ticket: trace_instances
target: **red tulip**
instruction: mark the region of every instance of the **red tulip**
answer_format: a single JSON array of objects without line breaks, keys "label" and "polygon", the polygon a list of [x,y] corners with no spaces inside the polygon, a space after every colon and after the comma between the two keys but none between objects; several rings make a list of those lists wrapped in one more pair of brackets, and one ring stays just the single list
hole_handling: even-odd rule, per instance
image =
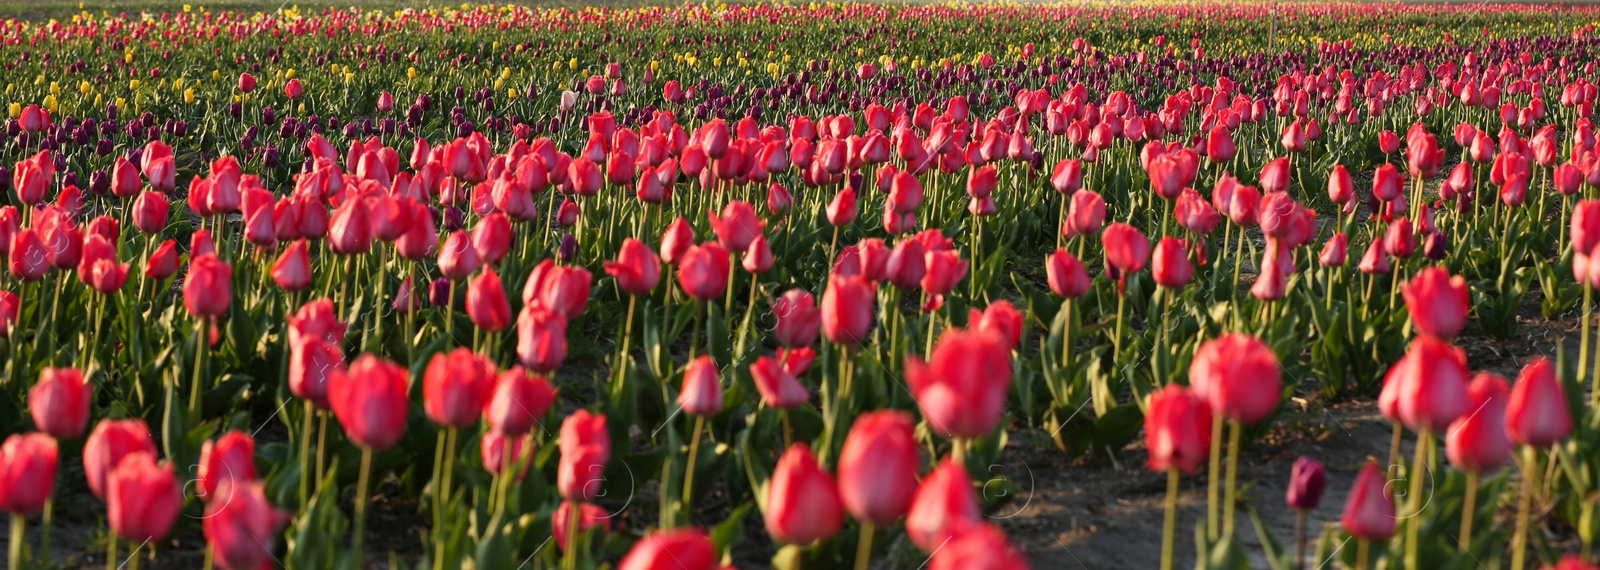
[{"label": "red tulip", "polygon": [[1064,249],[1058,249],[1046,258],[1047,281],[1051,290],[1058,296],[1071,299],[1075,299],[1087,293],[1089,286],[1089,278],[1083,264],[1074,256]]},{"label": "red tulip", "polygon": [[1504,378],[1490,372],[1479,372],[1473,379],[1467,390],[1469,405],[1473,411],[1451,423],[1446,438],[1446,452],[1451,464],[1460,469],[1479,473],[1492,472],[1511,459],[1512,443],[1506,432],[1506,412],[1509,389]]},{"label": "red tulip", "polygon": [[510,325],[511,319],[510,307],[502,284],[497,274],[492,268],[487,267],[469,283],[466,298],[466,309],[470,319],[479,328],[492,333],[501,331]]},{"label": "red tulip", "polygon": [[1348,236],[1342,232],[1337,232],[1327,241],[1319,257],[1319,262],[1323,265],[1329,267],[1340,267],[1344,265],[1347,257],[1348,243]]},{"label": "red tulip", "polygon": [[484,469],[492,475],[501,475],[507,467],[515,467],[515,481],[522,481],[531,466],[535,444],[530,434],[511,435],[492,430],[483,433],[480,439],[480,453]]},{"label": "red tulip", "polygon": [[482,264],[476,248],[472,243],[467,233],[460,230],[451,233],[439,251],[438,263],[441,273],[447,278],[453,281],[461,281],[475,273]]},{"label": "red tulip", "polygon": [[538,304],[528,304],[518,317],[518,339],[517,352],[519,360],[523,365],[538,372],[547,373],[555,370],[563,363],[567,352],[567,319],[559,313]]},{"label": "red tulip", "polygon": [[830,224],[837,227],[846,226],[853,222],[857,216],[857,198],[854,188],[847,186],[840,190],[826,208],[826,215]]},{"label": "red tulip", "polygon": [[157,234],[165,228],[168,218],[170,206],[165,197],[159,193],[150,191],[140,192],[132,207],[132,220],[135,227],[145,234]]},{"label": "red tulip", "polygon": [[865,413],[858,417],[849,432],[838,460],[838,483],[839,497],[847,511],[856,519],[882,526],[889,526],[908,512],[917,487],[916,481],[920,462],[918,445],[914,437],[911,417],[906,412],[887,410]]},{"label": "red tulip", "polygon": [[183,496],[172,465],[168,462],[157,466],[153,454],[142,452],[131,455],[112,472],[108,481],[107,518],[111,531],[124,540],[143,542],[165,538],[183,505]]},{"label": "red tulip", "polygon": [[76,439],[86,431],[92,395],[83,372],[74,368],[64,368],[46,367],[41,371],[37,382],[28,393],[28,408],[37,429],[58,440]]},{"label": "red tulip", "polygon": [[49,268],[48,257],[44,244],[35,230],[31,228],[23,228],[14,234],[10,243],[9,252],[7,257],[9,270],[12,276],[23,281],[34,281],[42,278]]},{"label": "red tulip", "polygon": [[723,397],[717,367],[709,355],[702,355],[689,362],[685,371],[681,389],[676,401],[685,413],[696,416],[707,416],[717,414],[723,408]]},{"label": "red tulip", "polygon": [[1190,384],[1196,395],[1207,401],[1212,410],[1230,420],[1246,423],[1255,423],[1265,418],[1277,405],[1281,392],[1280,366],[1271,349],[1254,337],[1239,333],[1232,333],[1206,342],[1197,350],[1190,367]]},{"label": "red tulip", "polygon": [[257,87],[257,81],[255,77],[249,73],[241,73],[238,79],[238,89],[244,93],[250,93]]},{"label": "red tulip", "polygon": [[311,285],[312,279],[308,245],[304,239],[299,239],[289,245],[271,267],[271,275],[275,283],[281,288],[287,291],[303,291]]},{"label": "red tulip", "polygon": [[1161,472],[1175,469],[1191,475],[1205,462],[1210,446],[1210,427],[1212,423],[1212,410],[1197,390],[1192,390],[1173,384],[1151,395],[1145,418],[1146,441],[1149,449],[1148,466],[1152,471]]},{"label": "red tulip", "polygon": [[482,218],[474,228],[472,235],[473,248],[477,250],[478,258],[486,265],[495,265],[504,257],[510,246],[511,240],[511,221],[504,213],[494,212]]},{"label": "red tulip", "polygon": [[951,458],[947,458],[925,477],[917,489],[909,510],[905,524],[906,533],[914,545],[924,552],[933,552],[945,545],[952,538],[980,523],[982,516],[979,503],[965,468]]},{"label": "red tulip", "polygon": [[1385,541],[1394,535],[1397,522],[1394,505],[1382,470],[1375,460],[1369,460],[1362,469],[1348,496],[1341,520],[1341,525],[1345,531],[1356,537],[1368,540]]},{"label": "red tulip", "polygon": [[499,374],[498,379],[491,379],[492,385],[482,414],[492,430],[503,434],[520,435],[528,433],[546,413],[555,400],[556,393],[546,379],[520,367],[515,367]]},{"label": "red tulip", "polygon": [[1368,274],[1384,274],[1389,272],[1391,268],[1387,257],[1384,253],[1382,240],[1373,240],[1357,266],[1361,272]]},{"label": "red tulip", "polygon": [[31,515],[43,509],[52,492],[58,464],[57,442],[45,433],[11,434],[0,447],[0,510],[15,515]]},{"label": "red tulip", "polygon": [[593,279],[591,274],[581,267],[563,266],[556,264],[554,260],[547,259],[538,265],[530,275],[523,289],[522,298],[525,305],[539,304],[559,313],[569,319],[577,318],[585,310],[590,295]]},{"label": "red tulip", "polygon": [[334,213],[328,235],[328,245],[330,250],[340,255],[357,255],[367,253],[371,247],[373,236],[370,213],[367,208],[361,207],[361,200],[350,200],[343,203]]},{"label": "red tulip", "polygon": [[1512,388],[1506,407],[1505,429],[1513,442],[1539,448],[1548,447],[1566,438],[1573,428],[1566,395],[1552,363],[1548,358],[1540,356],[1534,359],[1524,366]]},{"label": "red tulip", "polygon": [[767,488],[766,508],[764,512],[766,529],[774,539],[788,544],[807,545],[832,537],[839,531],[843,523],[843,512],[838,489],[831,475],[822,468],[806,443],[800,442],[790,447],[779,459]]},{"label": "red tulip", "polygon": [[921,284],[923,291],[931,297],[925,310],[933,310],[942,304],[943,296],[951,292],[957,284],[966,277],[969,266],[968,262],[962,258],[957,250],[928,251],[924,254],[927,268],[926,273],[922,276]]},{"label": "red tulip", "polygon": [[1077,159],[1064,159],[1055,166],[1050,180],[1053,188],[1060,194],[1074,194],[1082,188],[1083,174],[1082,162]]},{"label": "red tulip", "polygon": [[767,239],[764,235],[757,235],[755,239],[746,250],[741,265],[746,271],[754,275],[765,273],[773,267],[775,260],[770,246]]},{"label": "red tulip", "polygon": [[496,367],[492,361],[464,347],[459,347],[447,353],[436,353],[429,362],[424,375],[423,392],[424,410],[430,419],[441,426],[456,427],[466,427],[478,422],[495,384]]},{"label": "red tulip", "polygon": [[781,345],[792,348],[808,346],[816,341],[821,325],[821,313],[817,307],[813,296],[807,291],[800,289],[791,289],[772,303],[772,311],[776,320],[774,335]]},{"label": "red tulip", "polygon": [[566,199],[558,209],[556,218],[558,225],[562,228],[570,228],[575,226],[581,214],[581,210],[577,204],[569,199]]},{"label": "red tulip", "polygon": [[232,430],[215,440],[207,440],[202,446],[196,483],[198,497],[207,502],[216,499],[218,490],[225,482],[238,483],[245,483],[257,480],[258,476],[255,461],[255,443],[252,436],[240,431]]},{"label": "red tulip", "polygon": [[602,264],[606,273],[616,279],[619,287],[629,295],[640,296],[650,294],[660,279],[660,261],[647,245],[636,239],[630,237],[624,239],[615,262],[607,261]]},{"label": "red tulip", "polygon": [[708,210],[707,215],[714,233],[723,247],[731,252],[744,252],[762,231],[765,223],[760,219],[751,205],[745,201],[735,200],[724,207],[720,216]]},{"label": "red tulip", "polygon": [[913,289],[919,286],[922,280],[927,274],[927,259],[921,241],[914,239],[902,239],[894,248],[885,264],[884,276],[892,283],[903,289]]},{"label": "red tulip", "polygon": [[290,520],[292,513],[273,507],[266,497],[263,482],[227,483],[219,493],[228,499],[208,502],[201,522],[203,533],[217,565],[226,570],[255,570],[276,560],[270,550],[280,529]]},{"label": "red tulip", "polygon": [[692,228],[686,219],[678,216],[668,228],[662,238],[660,253],[661,260],[668,264],[676,265],[694,244],[695,237]]},{"label": "red tulip", "polygon": [[1376,169],[1373,180],[1372,193],[1379,201],[1389,202],[1399,197],[1401,188],[1398,170],[1391,164],[1384,164]]},{"label": "red tulip", "polygon": [[[580,503],[578,506],[580,514],[579,523],[579,532],[588,532],[597,528],[609,533],[611,529],[611,522],[613,515],[604,508],[598,505]],[[553,541],[559,550],[565,552],[568,542],[569,525],[571,524],[573,503],[562,501],[550,518],[552,529]]]},{"label": "red tulip", "polygon": [[380,93],[375,104],[379,110],[387,112],[392,110],[394,105],[394,100],[393,95],[389,92],[385,91]]},{"label": "red tulip", "polygon": [[1193,276],[1193,267],[1190,263],[1185,241],[1167,235],[1160,241],[1155,249],[1153,256],[1152,273],[1157,284],[1170,289],[1179,289],[1186,285]]},{"label": "red tulip", "polygon": [[1288,158],[1280,157],[1270,162],[1263,168],[1260,178],[1260,187],[1268,194],[1286,192],[1290,185],[1290,167]]},{"label": "red tulip", "polygon": [[[605,464],[609,462],[611,451],[611,443],[605,416],[592,414],[585,409],[579,409],[564,420],[560,432],[560,461],[558,467],[557,487],[562,499],[591,504],[598,495],[605,480],[603,476]],[[621,567],[626,568],[628,563],[624,561]]]},{"label": "red tulip", "polygon": [[294,78],[289,80],[286,84],[284,90],[286,96],[290,99],[297,99],[301,97],[303,93],[303,88],[302,84],[298,78]]},{"label": "red tulip", "polygon": [[347,372],[334,372],[328,383],[328,398],[334,413],[351,441],[361,447],[377,451],[388,449],[398,443],[404,432],[409,404],[408,396],[409,374],[404,367],[382,358],[367,354],[356,359]]},{"label": "red tulip", "polygon": [[1422,270],[1403,287],[1402,292],[1413,324],[1421,333],[1447,340],[1457,335],[1464,326],[1470,306],[1470,294],[1463,276],[1451,276],[1446,268],[1433,266]]},{"label": "red tulip", "polygon": [[1150,244],[1146,237],[1137,229],[1125,223],[1114,222],[1102,232],[1102,241],[1104,245],[1107,262],[1116,268],[1124,275],[1142,270],[1150,256]]},{"label": "red tulip", "polygon": [[875,287],[861,276],[845,277],[836,276],[831,278],[822,299],[821,312],[821,325],[824,333],[830,341],[848,347],[856,346],[868,338],[875,311]]},{"label": "red tulip", "polygon": [[1585,254],[1594,251],[1595,246],[1600,245],[1600,200],[1583,200],[1578,202],[1572,213],[1570,224],[1570,229],[1574,252]]},{"label": "red tulip", "polygon": [[1235,142],[1231,134],[1225,126],[1219,124],[1209,132],[1206,144],[1207,157],[1213,162],[1222,163],[1230,160],[1236,155],[1236,147]]},{"label": "red tulip", "polygon": [[329,407],[327,399],[329,380],[336,371],[342,373],[345,369],[344,355],[336,343],[314,335],[301,335],[290,340],[291,352],[288,377],[288,383],[291,391],[296,397],[312,401],[318,408],[325,409]]},{"label": "red tulip", "polygon": [[1315,510],[1319,505],[1327,484],[1326,473],[1324,466],[1321,462],[1306,456],[1298,457],[1292,467],[1290,480],[1286,496],[1286,503],[1290,508],[1301,511]]},{"label": "red tulip", "polygon": [[948,437],[974,439],[985,435],[994,429],[1003,413],[1011,379],[1012,365],[1008,348],[1003,340],[991,335],[952,329],[943,334],[933,353],[930,363],[915,356],[907,357],[905,376],[925,418],[935,432]]},{"label": "red tulip", "polygon": [[202,318],[214,318],[227,313],[231,301],[231,284],[232,266],[218,259],[215,254],[206,253],[191,261],[189,271],[183,285],[184,303],[191,315]]},{"label": "red tulip", "polygon": [[1441,434],[1457,419],[1471,412],[1467,395],[1467,374],[1464,355],[1460,350],[1430,336],[1419,336],[1412,343],[1406,355],[1389,370],[1383,388],[1385,396],[1393,401],[1398,419],[1407,426],[1415,430],[1429,429]]},{"label": "red tulip", "polygon": [[98,498],[105,498],[104,490],[108,475],[127,455],[138,452],[155,453],[156,448],[148,428],[142,420],[108,420],[99,422],[86,441],[83,450],[83,465],[90,491]]},{"label": "red tulip", "polygon": [[981,333],[992,335],[1002,340],[1008,350],[1015,350],[1021,342],[1021,338],[1025,324],[1023,316],[1010,301],[1002,299],[989,304],[981,313],[976,309],[971,309],[971,315],[968,322],[969,326]]},{"label": "red tulip", "polygon": [[704,532],[694,528],[679,528],[654,532],[635,542],[632,548],[617,566],[617,570],[717,570],[719,565],[713,542]]},{"label": "red tulip", "polygon": [[728,250],[715,242],[707,242],[700,245],[692,246],[684,253],[678,264],[678,281],[685,293],[697,300],[704,301],[716,299],[725,292],[729,278],[730,262]]},{"label": "red tulip", "polygon": [[762,356],[749,366],[750,374],[765,406],[776,408],[790,408],[799,406],[809,401],[810,395],[797,379],[793,366],[768,356]]}]

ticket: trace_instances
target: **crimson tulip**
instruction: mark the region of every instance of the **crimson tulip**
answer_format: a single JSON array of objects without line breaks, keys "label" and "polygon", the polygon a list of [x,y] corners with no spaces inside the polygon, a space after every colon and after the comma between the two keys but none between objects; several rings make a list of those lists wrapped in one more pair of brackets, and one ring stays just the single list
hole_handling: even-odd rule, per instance
[{"label": "crimson tulip", "polygon": [[31,515],[42,510],[52,494],[58,465],[57,441],[42,432],[12,434],[0,446],[0,510],[15,515]]},{"label": "crimson tulip", "polygon": [[1130,225],[1118,221],[1109,225],[1101,234],[1107,262],[1125,275],[1137,272],[1143,269],[1150,255],[1150,244],[1142,232]]},{"label": "crimson tulip", "polygon": [[1146,442],[1149,450],[1148,469],[1157,472],[1175,470],[1192,474],[1205,462],[1211,445],[1212,408],[1198,391],[1172,384],[1152,394],[1146,410],[1145,423]]},{"label": "crimson tulip", "polygon": [[454,427],[467,427],[478,421],[495,386],[496,367],[492,361],[464,347],[459,347],[447,353],[436,353],[429,362],[424,374],[423,389],[424,410],[430,419],[441,426]]},{"label": "crimson tulip", "polygon": [[821,311],[821,327],[829,340],[846,347],[854,347],[867,339],[875,314],[875,287],[862,276],[839,277],[833,276],[822,298]]},{"label": "crimson tulip", "polygon": [[[567,417],[561,426],[559,443],[560,459],[557,472],[557,486],[560,496],[567,501],[591,503],[599,496],[601,486],[605,480],[603,476],[605,464],[610,461],[611,443],[605,416],[593,414],[582,408]],[[621,567],[628,567],[625,560]]]},{"label": "crimson tulip", "polygon": [[470,319],[476,327],[491,333],[499,332],[509,326],[511,321],[510,307],[502,284],[496,272],[490,267],[485,267],[479,275],[471,280],[466,294],[466,309]]},{"label": "crimson tulip", "polygon": [[129,455],[109,476],[107,496],[107,520],[112,531],[120,538],[141,543],[154,540],[159,541],[167,536],[184,503],[182,492],[171,463],[157,464],[152,453],[140,452]]},{"label": "crimson tulip", "polygon": [[606,273],[616,279],[619,287],[629,295],[640,296],[649,294],[655,287],[660,278],[660,261],[647,245],[636,239],[630,237],[624,239],[616,261],[607,261],[602,264]]},{"label": "crimson tulip", "polygon": [[328,400],[334,413],[351,441],[364,449],[379,451],[392,447],[398,443],[404,432],[409,404],[408,396],[409,374],[403,366],[370,354],[365,354],[356,359],[346,372],[334,371],[328,381]]},{"label": "crimson tulip", "polygon": [[717,366],[709,355],[702,355],[690,361],[685,371],[681,389],[676,401],[685,413],[696,416],[707,416],[717,414],[723,408],[723,398]]},{"label": "crimson tulip", "polygon": [[1011,378],[1012,364],[1006,340],[978,332],[950,329],[945,332],[933,351],[931,361],[927,362],[916,356],[907,356],[905,376],[914,396],[933,430],[947,437],[970,439],[982,437],[994,429],[1004,411]]},{"label": "crimson tulip", "polygon": [[706,532],[693,528],[679,528],[655,531],[638,540],[618,564],[617,570],[716,570],[720,567],[714,544]]},{"label": "crimson tulip", "polygon": [[1230,333],[1204,343],[1197,349],[1189,371],[1190,385],[1197,396],[1207,401],[1213,411],[1227,419],[1247,424],[1261,421],[1277,406],[1281,392],[1280,365],[1272,350],[1256,337],[1240,333]]},{"label": "crimson tulip", "polygon": [[1422,270],[1401,288],[1413,324],[1421,333],[1447,340],[1457,335],[1464,326],[1470,306],[1470,296],[1465,279],[1461,276],[1451,276],[1446,268],[1433,266]]},{"label": "crimson tulip", "polygon": [[255,570],[273,561],[272,546],[279,531],[291,518],[292,513],[273,506],[266,497],[264,484],[258,481],[225,483],[219,494],[230,499],[208,502],[201,523],[204,536],[217,566],[227,570]]},{"label": "crimson tulip", "polygon": [[87,429],[92,394],[83,372],[74,368],[45,367],[40,373],[39,379],[29,391],[28,408],[37,429],[58,440],[76,439]]},{"label": "crimson tulip", "polygon": [[206,253],[191,261],[188,273],[183,285],[184,304],[190,314],[198,318],[215,318],[227,313],[231,302],[231,286],[232,266],[222,261],[213,253]]},{"label": "crimson tulip", "polygon": [[1479,372],[1468,385],[1467,396],[1472,412],[1456,420],[1449,428],[1446,439],[1446,454],[1451,464],[1460,469],[1477,473],[1492,472],[1511,459],[1512,442],[1507,433],[1506,424],[1507,397],[1510,390],[1504,378],[1490,372]]},{"label": "crimson tulip", "polygon": [[523,367],[515,367],[499,374],[498,379],[493,379],[482,413],[492,431],[512,435],[520,435],[528,433],[555,401],[556,392],[546,379]]},{"label": "crimson tulip", "polygon": [[518,318],[518,335],[517,354],[520,362],[532,370],[543,373],[554,371],[564,362],[567,352],[567,319],[560,313],[536,303],[525,306]]},{"label": "crimson tulip", "polygon": [[1370,459],[1360,472],[1347,498],[1340,524],[1344,531],[1363,540],[1386,541],[1395,534],[1397,522],[1395,509],[1384,473],[1375,459]]},{"label": "crimson tulip", "polygon": [[1524,366],[1511,390],[1509,400],[1506,404],[1505,429],[1511,440],[1519,444],[1539,448],[1548,447],[1566,438],[1573,428],[1566,395],[1552,363],[1548,358],[1540,356],[1535,358]]},{"label": "crimson tulip", "polygon": [[917,488],[916,480],[920,463],[918,447],[913,432],[912,419],[906,412],[885,410],[865,413],[855,420],[846,439],[837,464],[839,497],[845,509],[856,519],[882,526],[890,525],[908,512]]},{"label": "crimson tulip", "polygon": [[912,543],[924,552],[932,552],[938,549],[952,538],[980,523],[982,516],[979,503],[965,468],[951,458],[947,458],[922,480],[912,500],[905,524],[906,533]]}]

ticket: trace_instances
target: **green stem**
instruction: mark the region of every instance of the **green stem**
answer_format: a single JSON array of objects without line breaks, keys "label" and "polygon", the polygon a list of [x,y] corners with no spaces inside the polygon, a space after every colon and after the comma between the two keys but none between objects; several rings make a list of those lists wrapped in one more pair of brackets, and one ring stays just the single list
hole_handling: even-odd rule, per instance
[{"label": "green stem", "polygon": [[308,504],[310,495],[309,491],[311,440],[314,427],[315,404],[308,398],[304,404],[304,416],[302,424],[301,442],[299,463],[300,467],[300,478],[298,492],[299,502],[302,508]]},{"label": "green stem", "polygon": [[1173,562],[1173,547],[1176,525],[1180,479],[1179,469],[1168,469],[1168,482],[1165,509],[1165,514],[1161,552],[1161,561],[1160,566],[1161,570],[1171,570]]},{"label": "green stem", "polygon": [[319,418],[318,437],[316,447],[317,460],[316,463],[316,480],[320,482],[324,479],[325,457],[328,416],[328,412],[318,412]]},{"label": "green stem", "polygon": [[[699,444],[704,428],[704,416],[697,415],[689,444],[689,450],[683,484],[682,499],[684,514],[686,520],[692,513],[692,490],[694,479],[694,473],[698,452]],[[570,532],[576,529],[569,529]]]},{"label": "green stem", "polygon": [[22,569],[22,557],[23,545],[25,538],[25,518],[22,514],[13,513],[11,517],[11,530],[8,555],[9,567],[16,569]]},{"label": "green stem", "polygon": [[194,369],[192,375],[190,399],[188,406],[191,419],[198,420],[201,416],[201,407],[204,377],[205,356],[209,348],[209,341],[208,318],[203,317],[198,320],[195,349]]},{"label": "green stem", "polygon": [[1432,432],[1425,428],[1420,433],[1415,445],[1412,467],[1407,476],[1409,480],[1409,489],[1407,499],[1408,507],[1407,512],[1410,519],[1407,523],[1407,537],[1405,543],[1405,562],[1407,568],[1418,568],[1419,552],[1418,544],[1422,520],[1420,516],[1423,505],[1422,494],[1423,490],[1422,483],[1428,452],[1432,445]]},{"label": "green stem", "polygon": [[106,570],[117,570],[117,560],[119,557],[119,541],[114,533],[110,532],[108,527],[108,552],[106,562]]},{"label": "green stem", "polygon": [[581,533],[581,504],[574,501],[569,501],[568,529],[566,538],[565,553],[562,563],[563,569],[572,570],[577,569],[577,550],[578,538]]},{"label": "green stem", "polygon": [[1356,570],[1367,570],[1369,566],[1369,541],[1364,538],[1358,538],[1356,566]]},{"label": "green stem", "polygon": [[1518,499],[1517,518],[1512,548],[1512,563],[1511,570],[1523,570],[1525,566],[1525,560],[1529,529],[1530,509],[1533,490],[1537,483],[1537,471],[1538,451],[1529,445],[1523,448],[1524,459],[1522,467],[1524,475]]},{"label": "green stem", "polygon": [[1215,443],[1210,448],[1209,462],[1207,516],[1207,535],[1209,540],[1214,541],[1219,537],[1219,494],[1221,471],[1221,455],[1222,447],[1220,443],[1223,437],[1224,419],[1220,414],[1214,414],[1210,441]]},{"label": "green stem", "polygon": [[1237,500],[1237,483],[1238,461],[1243,429],[1243,423],[1235,421],[1231,423],[1227,464],[1227,478],[1224,499],[1224,515],[1222,537],[1233,537],[1235,526],[1235,508]]},{"label": "green stem", "polygon": [[1461,528],[1459,537],[1458,548],[1464,552],[1470,548],[1474,521],[1476,516],[1476,498],[1478,490],[1478,480],[1479,474],[1473,470],[1467,470],[1466,475],[1466,485],[1463,509],[1461,519]]},{"label": "green stem", "polygon": [[362,566],[365,522],[368,499],[367,495],[370,476],[372,451],[368,448],[363,447],[355,501],[355,509],[354,536],[352,550],[357,567]]},{"label": "green stem", "polygon": [[855,560],[855,570],[866,570],[870,567],[871,551],[875,527],[870,521],[863,521],[861,524],[860,537],[858,542]]}]

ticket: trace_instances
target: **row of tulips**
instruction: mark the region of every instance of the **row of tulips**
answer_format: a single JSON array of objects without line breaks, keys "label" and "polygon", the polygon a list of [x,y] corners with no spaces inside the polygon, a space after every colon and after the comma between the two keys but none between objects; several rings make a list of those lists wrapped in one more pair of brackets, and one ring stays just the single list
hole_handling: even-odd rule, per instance
[{"label": "row of tulips", "polygon": [[[4,28],[7,43],[56,42],[102,67],[21,52],[6,67],[83,75],[77,94],[42,79],[19,89],[6,130],[0,316],[8,353],[3,390],[30,413],[0,420],[0,508],[13,515],[9,567],[48,566],[59,449],[79,446],[88,487],[106,506],[108,565],[137,564],[198,525],[208,566],[364,567],[373,495],[415,498],[425,540],[404,554],[421,566],[720,567],[736,563],[745,516],[760,515],[768,538],[750,540],[779,567],[1025,568],[1030,561],[994,521],[991,464],[1015,430],[1040,430],[1073,455],[1145,440],[1151,470],[1169,475],[1163,566],[1171,566],[1181,476],[1206,468],[1207,516],[1197,525],[1202,566],[1239,567],[1240,452],[1299,387],[1281,379],[1316,376],[1325,395],[1374,394],[1395,429],[1388,464],[1406,475],[1409,493],[1386,487],[1377,464],[1362,469],[1340,524],[1318,543],[1345,566],[1435,567],[1498,551],[1509,534],[1512,567],[1522,568],[1544,512],[1585,525],[1596,503],[1587,327],[1600,229],[1600,169],[1593,124],[1592,41],[1541,9],[1494,12],[1501,38],[1467,43],[1446,36],[1434,53],[1396,60],[1418,44],[1326,43],[1238,75],[1228,68],[1261,46],[1168,47],[1165,36],[1109,51],[1102,31],[1043,53],[1034,42],[965,62],[956,54],[838,65],[822,57],[789,74],[774,60],[764,78],[694,63],[712,53],[580,67],[578,61],[634,33],[548,45],[510,40],[472,57],[449,46],[236,51],[227,77],[167,78],[160,69],[222,54],[202,49],[221,26],[248,43],[282,32],[315,46],[312,35],[442,33],[458,25],[497,38],[508,29],[656,21],[674,11],[544,12],[490,10],[242,19],[212,14]],[[1486,333],[1509,337],[1534,286],[1547,316],[1584,306],[1578,363],[1532,361],[1512,386],[1488,373],[1470,379],[1464,355],[1450,344],[1474,317]],[[884,14],[905,22],[1024,17],[1012,8],[884,8],[856,5],[835,16],[818,7],[729,7],[728,18],[864,19]],[[496,104],[513,72],[467,77],[484,58],[558,63]],[[1514,442],[1521,451],[1517,525],[1508,533],[1492,517]],[[1421,472],[1433,473],[1443,438],[1460,507],[1421,503]],[[1375,21],[1415,16],[1461,23],[1449,9],[1329,7]],[[123,33],[141,40],[164,33],[178,59],[145,57]],[[1289,507],[1307,512],[1320,494],[1311,483],[1292,485]],[[1159,20],[1235,11],[1181,6],[1153,12]],[[36,513],[42,530],[32,553],[22,531]],[[1292,26],[1313,26],[1322,16],[1296,7]],[[1305,559],[1266,545],[1275,567]],[[1406,432],[1416,433],[1410,465],[1399,460]],[[682,7],[681,18],[714,18],[704,7]]]}]

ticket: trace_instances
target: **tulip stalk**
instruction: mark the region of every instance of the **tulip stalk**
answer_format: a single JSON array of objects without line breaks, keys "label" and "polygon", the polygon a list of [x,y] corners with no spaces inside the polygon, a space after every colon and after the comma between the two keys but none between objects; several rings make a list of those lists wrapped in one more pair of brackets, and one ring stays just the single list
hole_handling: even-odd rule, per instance
[{"label": "tulip stalk", "polygon": [[581,517],[582,509],[579,503],[571,502],[569,511],[565,551],[565,555],[562,561],[562,568],[569,570],[575,570],[577,566],[577,547],[579,540],[579,536],[582,532],[581,523]]},{"label": "tulip stalk", "polygon": [[1168,481],[1165,508],[1160,564],[1161,570],[1171,570],[1173,563],[1173,545],[1176,532],[1176,524],[1180,483],[1180,470],[1171,467],[1168,471]]},{"label": "tulip stalk", "polygon": [[855,570],[868,570],[870,566],[871,551],[875,528],[873,524],[869,521],[863,521],[861,524],[860,537],[858,541],[855,559]]},{"label": "tulip stalk", "polygon": [[204,378],[205,359],[209,348],[209,318],[203,317],[197,320],[197,325],[194,366],[188,410],[191,417],[198,419],[201,415],[203,402],[202,397]]},{"label": "tulip stalk", "polygon": [[1370,545],[1368,539],[1364,538],[1358,538],[1356,564],[1355,566],[1356,570],[1367,570],[1369,566],[1369,553]]},{"label": "tulip stalk", "polygon": [[13,513],[11,516],[11,529],[8,554],[8,568],[19,569],[23,568],[22,561],[23,543],[25,539],[25,519],[23,515],[19,513]]},{"label": "tulip stalk", "polygon": [[1470,550],[1473,527],[1476,515],[1476,501],[1479,483],[1479,473],[1475,470],[1466,470],[1466,484],[1458,546],[1463,551]]},{"label": "tulip stalk", "polygon": [[[1221,467],[1221,445],[1211,445],[1209,452],[1209,462],[1207,516],[1207,535],[1209,540],[1215,541],[1219,535],[1219,523],[1218,500],[1220,482],[1219,478],[1222,474]],[[1221,442],[1224,429],[1224,418],[1219,414],[1213,416],[1212,433],[1209,442]]]},{"label": "tulip stalk", "polygon": [[363,447],[355,500],[355,508],[354,534],[352,550],[354,559],[359,567],[363,558],[364,530],[365,526],[372,453],[371,449]]},{"label": "tulip stalk", "polygon": [[[1577,381],[1581,384],[1588,376],[1587,364],[1589,359],[1589,340],[1591,323],[1592,299],[1592,287],[1585,283],[1579,283],[1583,290],[1582,305],[1580,345],[1578,351],[1579,357],[1577,367]],[[1597,379],[1591,391],[1592,397],[1600,397],[1600,379]]]},{"label": "tulip stalk", "polygon": [[1233,536],[1235,527],[1235,511],[1237,499],[1237,480],[1239,449],[1241,445],[1243,423],[1236,421],[1232,421],[1229,437],[1229,445],[1227,465],[1227,478],[1224,499],[1224,512],[1222,536],[1229,537]]},{"label": "tulip stalk", "polygon": [[114,533],[107,532],[109,536],[108,543],[108,550],[106,562],[106,570],[117,570],[117,560],[119,556],[118,552],[119,548],[119,540]]},{"label": "tulip stalk", "polygon": [[1407,531],[1405,555],[1405,566],[1409,568],[1421,568],[1418,564],[1419,550],[1418,544],[1421,522],[1420,514],[1424,505],[1422,499],[1422,476],[1430,450],[1433,446],[1433,438],[1431,430],[1424,428],[1420,432],[1416,442],[1411,470],[1407,475],[1409,482],[1409,489],[1407,498],[1408,506],[1407,512],[1411,520],[1407,523]]},{"label": "tulip stalk", "polygon": [[1511,553],[1511,570],[1523,570],[1525,566],[1525,559],[1530,521],[1530,512],[1534,489],[1538,486],[1538,450],[1531,446],[1524,446],[1522,467],[1523,473],[1523,480],[1518,497],[1517,518]]},{"label": "tulip stalk", "polygon": [[[683,483],[682,500],[685,515],[692,514],[692,490],[694,479],[694,475],[700,439],[704,429],[704,416],[696,415],[689,446],[688,455]],[[577,526],[568,527],[575,531]]]}]

